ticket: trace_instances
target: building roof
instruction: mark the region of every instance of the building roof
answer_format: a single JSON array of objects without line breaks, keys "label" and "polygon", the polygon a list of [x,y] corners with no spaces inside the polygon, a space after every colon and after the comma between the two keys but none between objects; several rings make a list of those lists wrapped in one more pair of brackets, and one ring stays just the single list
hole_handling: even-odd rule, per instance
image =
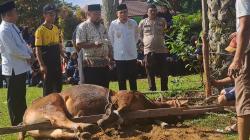
[{"label": "building roof", "polygon": [[128,13],[129,17],[136,16],[142,16],[146,14],[147,10],[147,4],[146,2],[138,1],[131,1],[127,0],[122,2],[122,3],[126,4],[128,8]]}]

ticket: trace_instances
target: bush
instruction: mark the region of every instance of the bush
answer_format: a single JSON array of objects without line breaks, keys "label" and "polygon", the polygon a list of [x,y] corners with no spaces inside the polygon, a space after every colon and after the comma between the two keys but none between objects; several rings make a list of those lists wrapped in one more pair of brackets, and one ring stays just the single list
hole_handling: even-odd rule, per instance
[{"label": "bush", "polygon": [[195,64],[197,64],[197,60],[194,59],[194,53],[197,48],[191,45],[190,39],[193,35],[197,35],[198,36],[201,31],[201,14],[202,13],[198,12],[191,15],[189,14],[180,14],[176,16],[173,17],[173,25],[169,31],[167,33],[167,38],[165,44],[167,45],[169,49],[171,54],[177,56],[177,58],[181,60],[181,61],[188,62],[188,66],[190,66],[190,69],[195,68]]}]

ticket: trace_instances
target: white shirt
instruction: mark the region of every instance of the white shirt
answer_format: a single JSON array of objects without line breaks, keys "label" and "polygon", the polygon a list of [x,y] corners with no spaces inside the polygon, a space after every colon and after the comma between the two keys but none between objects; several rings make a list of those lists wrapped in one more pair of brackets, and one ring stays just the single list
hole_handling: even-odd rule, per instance
[{"label": "white shirt", "polygon": [[2,21],[1,25],[0,26],[0,50],[2,61],[2,74],[7,76],[11,76],[12,74],[12,70],[14,71],[15,75],[18,75],[26,72],[31,70],[31,66],[27,63],[27,59],[31,59],[31,51],[27,46],[27,45],[22,36],[20,31],[15,24],[6,22],[7,21]]},{"label": "white shirt", "polygon": [[138,41],[138,26],[135,20],[129,19],[128,20],[126,23],[121,23],[119,19],[117,19],[113,21],[112,22],[109,29],[109,37],[113,47],[114,60],[132,60],[137,58],[137,45],[136,45]]},{"label": "white shirt", "polygon": [[250,1],[248,0],[236,0],[236,18],[237,16],[236,23],[236,27],[238,33],[239,30],[239,19],[240,17],[250,15]]}]

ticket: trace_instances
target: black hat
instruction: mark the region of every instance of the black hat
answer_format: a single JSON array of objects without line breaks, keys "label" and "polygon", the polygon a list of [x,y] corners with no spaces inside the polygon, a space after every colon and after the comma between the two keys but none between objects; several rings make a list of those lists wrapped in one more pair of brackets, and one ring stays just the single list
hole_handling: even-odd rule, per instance
[{"label": "black hat", "polygon": [[151,8],[156,9],[157,8],[156,5],[152,4],[148,4],[147,9]]},{"label": "black hat", "polygon": [[88,5],[88,11],[101,11],[101,5],[99,4],[91,4],[93,5]]},{"label": "black hat", "polygon": [[56,10],[56,6],[53,4],[46,4],[43,8],[43,13],[51,12],[55,12]]},{"label": "black hat", "polygon": [[6,1],[0,4],[0,12],[1,14],[12,10],[12,9],[16,8],[15,3],[14,1]]},{"label": "black hat", "polygon": [[116,10],[119,11],[127,9],[127,5],[125,4],[121,4],[119,5],[118,5]]}]

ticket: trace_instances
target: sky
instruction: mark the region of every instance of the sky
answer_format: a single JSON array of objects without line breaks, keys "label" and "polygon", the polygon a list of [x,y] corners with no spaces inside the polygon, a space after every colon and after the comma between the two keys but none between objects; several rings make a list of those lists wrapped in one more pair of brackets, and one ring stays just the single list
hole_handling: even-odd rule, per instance
[{"label": "sky", "polygon": [[90,4],[94,4],[101,3],[101,0],[65,0],[66,2],[73,3],[73,5],[77,5],[81,6]]}]

